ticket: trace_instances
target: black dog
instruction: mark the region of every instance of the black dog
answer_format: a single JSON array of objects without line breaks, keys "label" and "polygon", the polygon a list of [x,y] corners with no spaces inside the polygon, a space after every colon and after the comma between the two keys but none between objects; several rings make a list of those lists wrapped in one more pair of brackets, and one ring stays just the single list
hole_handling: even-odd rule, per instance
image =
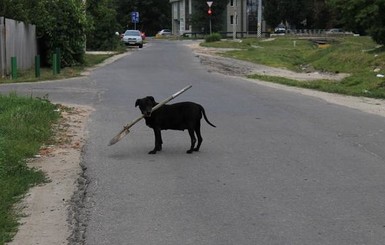
[{"label": "black dog", "polygon": [[[192,102],[184,102],[161,106],[160,108],[152,112],[152,108],[158,104],[151,95],[141,99],[137,99],[134,107],[138,106],[144,116],[147,125],[154,130],[155,138],[155,148],[148,154],[156,154],[156,152],[162,150],[162,145],[161,130],[165,130],[169,129],[176,130],[188,130],[191,140],[191,147],[186,153],[191,153],[194,151],[199,151],[202,141],[200,129],[200,122],[203,113],[204,118],[209,125],[216,127],[216,126],[209,122],[206,116],[204,108],[200,105]],[[196,138],[194,132],[195,132],[199,141],[195,149]]]}]

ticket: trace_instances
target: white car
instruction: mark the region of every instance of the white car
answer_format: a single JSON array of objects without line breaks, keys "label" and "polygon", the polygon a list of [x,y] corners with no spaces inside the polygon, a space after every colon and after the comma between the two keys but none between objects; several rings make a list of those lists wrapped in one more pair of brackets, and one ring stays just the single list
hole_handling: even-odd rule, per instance
[{"label": "white car", "polygon": [[352,32],[342,30],[344,29],[336,28],[331,28],[333,29],[329,29],[328,31],[324,32],[329,35],[354,35],[354,33]]},{"label": "white car", "polygon": [[123,36],[122,41],[127,45],[132,45],[137,46],[140,48],[144,47],[143,46],[143,39],[140,31],[138,30],[126,30],[126,31]]},{"label": "white car", "polygon": [[171,30],[167,29],[163,29],[156,34],[163,36],[168,36],[172,34]]}]

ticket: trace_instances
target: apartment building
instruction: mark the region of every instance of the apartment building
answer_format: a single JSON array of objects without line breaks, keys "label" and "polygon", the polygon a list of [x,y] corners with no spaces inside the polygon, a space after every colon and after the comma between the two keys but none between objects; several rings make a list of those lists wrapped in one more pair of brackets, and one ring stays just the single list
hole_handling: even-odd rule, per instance
[{"label": "apartment building", "polygon": [[[228,3],[225,14],[226,18],[226,23],[224,23],[224,30],[221,30],[221,32],[226,32],[231,33],[235,31],[243,35],[258,35],[258,4],[259,0],[229,0]],[[192,32],[198,28],[194,28],[190,22],[190,17],[193,13],[193,2],[199,0],[170,0],[172,11],[172,31],[174,35],[180,35],[191,32]],[[261,18],[261,32],[264,32],[265,28],[266,28],[263,20]]]}]

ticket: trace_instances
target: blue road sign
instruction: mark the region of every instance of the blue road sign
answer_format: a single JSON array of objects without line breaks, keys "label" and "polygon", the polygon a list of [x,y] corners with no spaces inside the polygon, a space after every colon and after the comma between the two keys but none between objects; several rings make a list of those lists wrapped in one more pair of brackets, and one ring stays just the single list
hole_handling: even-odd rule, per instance
[{"label": "blue road sign", "polygon": [[134,23],[139,23],[139,12],[131,12],[131,22]]}]

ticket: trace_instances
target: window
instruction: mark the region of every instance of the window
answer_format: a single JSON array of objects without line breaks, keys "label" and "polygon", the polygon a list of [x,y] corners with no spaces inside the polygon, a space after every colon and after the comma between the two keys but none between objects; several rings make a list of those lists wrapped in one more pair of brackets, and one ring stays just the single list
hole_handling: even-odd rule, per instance
[{"label": "window", "polygon": [[235,24],[237,24],[237,20],[236,18],[234,22],[234,15],[231,15],[230,18],[230,24],[233,25],[235,21]]}]

